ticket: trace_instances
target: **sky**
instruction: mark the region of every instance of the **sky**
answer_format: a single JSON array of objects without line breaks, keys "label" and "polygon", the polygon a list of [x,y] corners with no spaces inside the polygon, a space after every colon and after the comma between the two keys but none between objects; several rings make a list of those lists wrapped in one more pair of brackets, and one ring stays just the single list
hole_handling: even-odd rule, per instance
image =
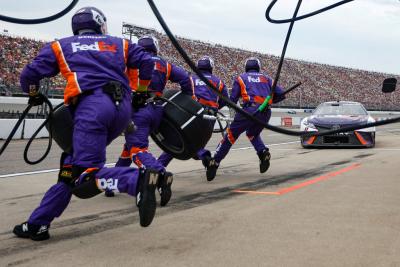
[{"label": "sky", "polygon": [[[396,74],[400,74],[400,0],[356,0],[350,3],[312,18],[298,22],[294,26],[292,37],[287,50],[287,57],[339,66]],[[265,18],[265,11],[271,0],[250,0],[154,0],[167,23],[174,34],[193,39],[276,55],[280,55],[289,24],[279,25],[269,23]],[[103,11],[107,18],[109,34],[121,37],[122,22],[126,22],[162,30],[146,0],[80,0],[75,9],[59,20],[42,25],[23,25],[11,24],[0,21],[0,31],[6,29],[12,34],[46,40],[65,37],[72,34],[70,23],[73,13],[80,8],[86,6],[95,6]],[[17,0],[0,0],[0,14],[22,18],[38,18],[56,13],[69,4],[70,0]],[[272,18],[290,18],[293,13],[298,0],[280,0],[272,12]],[[333,0],[305,0],[301,6],[300,15],[337,2]]]}]

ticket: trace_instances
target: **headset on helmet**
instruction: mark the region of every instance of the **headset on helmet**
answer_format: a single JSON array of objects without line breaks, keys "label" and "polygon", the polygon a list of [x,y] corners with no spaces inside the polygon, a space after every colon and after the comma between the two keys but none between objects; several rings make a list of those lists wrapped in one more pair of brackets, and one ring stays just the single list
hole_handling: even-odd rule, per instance
[{"label": "headset on helmet", "polygon": [[247,59],[245,65],[245,71],[248,72],[250,70],[256,70],[258,73],[261,69],[261,64],[259,59],[255,57],[251,57]]},{"label": "headset on helmet", "polygon": [[85,7],[80,9],[73,15],[72,20],[72,30],[74,35],[78,35],[82,30],[90,30],[94,31],[99,34],[107,34],[107,27],[106,18],[104,14],[98,9],[94,7]]},{"label": "headset on helmet", "polygon": [[158,54],[159,50],[159,46],[158,41],[155,37],[151,36],[142,36],[138,41],[138,45],[142,46],[145,50],[150,51],[156,54]]},{"label": "headset on helmet", "polygon": [[197,68],[203,70],[208,70],[212,72],[212,71],[214,67],[214,62],[212,58],[208,56],[203,56],[202,58],[198,60],[197,64]]}]

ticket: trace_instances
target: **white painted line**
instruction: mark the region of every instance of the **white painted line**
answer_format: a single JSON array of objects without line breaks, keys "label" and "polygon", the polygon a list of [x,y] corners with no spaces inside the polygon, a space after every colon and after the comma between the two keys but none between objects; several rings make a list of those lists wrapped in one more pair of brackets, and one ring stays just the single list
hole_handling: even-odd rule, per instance
[{"label": "white painted line", "polygon": [[14,177],[18,176],[29,175],[38,174],[54,172],[59,171],[59,169],[50,169],[46,170],[36,171],[29,172],[17,173],[2,175],[0,175],[0,178]]},{"label": "white painted line", "polygon": [[[285,145],[297,143],[300,143],[300,141],[293,141],[291,142],[279,143],[275,144],[271,144],[267,145],[268,147],[275,146]],[[246,150],[250,149],[254,149],[254,147],[252,146],[248,147],[236,148],[231,149],[231,151]]]},{"label": "white painted line", "polygon": [[[57,172],[60,170],[58,169],[49,169],[47,170],[33,171],[29,172],[15,173],[0,175],[0,179],[3,178],[17,177],[19,176],[30,175],[41,174],[46,173]],[[301,141],[292,141],[294,142],[279,143],[267,145],[270,146],[275,146],[291,144],[295,143],[299,143]],[[254,148],[252,147],[253,146],[249,147],[230,149],[233,151],[242,150],[246,150]],[[116,165],[115,164],[115,163],[109,163],[107,164],[104,165],[108,167]]]},{"label": "white painted line", "polygon": [[[49,170],[32,171],[30,172],[14,173],[2,175],[0,175],[0,179],[3,178],[15,177],[19,176],[30,175],[41,174],[46,173],[57,172],[60,170],[58,169],[47,169]],[[110,166],[114,166],[116,164],[114,163],[109,163],[107,164],[104,165],[108,167]]]}]

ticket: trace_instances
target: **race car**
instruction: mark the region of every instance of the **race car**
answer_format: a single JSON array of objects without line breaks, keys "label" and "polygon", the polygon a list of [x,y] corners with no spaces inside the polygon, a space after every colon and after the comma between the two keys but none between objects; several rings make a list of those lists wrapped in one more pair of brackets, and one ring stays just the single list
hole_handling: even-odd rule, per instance
[{"label": "race car", "polygon": [[[301,130],[310,132],[319,131],[324,131],[343,128],[343,127],[359,125],[376,121],[370,116],[362,104],[357,102],[343,101],[324,102],[318,106],[311,116],[304,118],[301,122]],[[304,148],[315,147],[374,147],[375,143],[375,127],[374,127],[354,131],[322,136],[301,137],[301,144]]]}]

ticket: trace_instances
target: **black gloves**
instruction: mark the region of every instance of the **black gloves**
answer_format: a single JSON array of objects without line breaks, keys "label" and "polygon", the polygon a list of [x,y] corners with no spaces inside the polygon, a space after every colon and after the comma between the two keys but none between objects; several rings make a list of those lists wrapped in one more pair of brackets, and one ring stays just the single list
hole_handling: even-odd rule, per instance
[{"label": "black gloves", "polygon": [[36,88],[36,86],[31,86],[29,93],[29,98],[28,103],[29,105],[38,106],[43,104],[45,99],[44,95],[41,94]]},{"label": "black gloves", "polygon": [[132,107],[136,110],[137,110],[145,106],[146,104],[147,99],[150,97],[148,93],[146,92],[141,93],[135,92],[132,95]]},{"label": "black gloves", "polygon": [[42,94],[38,93],[37,95],[33,96],[29,96],[28,104],[35,106],[38,106],[43,104],[45,99],[45,98]]}]

